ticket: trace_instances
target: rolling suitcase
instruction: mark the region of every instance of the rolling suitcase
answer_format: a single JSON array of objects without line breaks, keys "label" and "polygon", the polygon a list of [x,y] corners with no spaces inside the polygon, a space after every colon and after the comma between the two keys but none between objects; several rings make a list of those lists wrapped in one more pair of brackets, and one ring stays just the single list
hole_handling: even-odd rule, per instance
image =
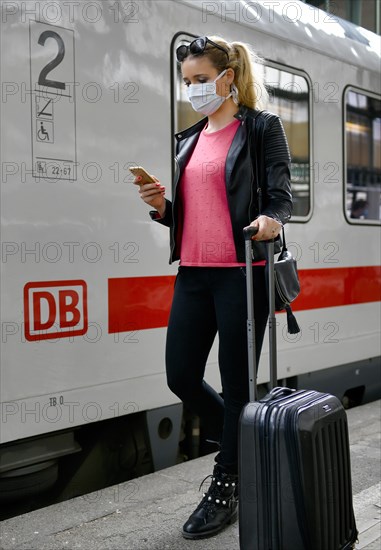
[{"label": "rolling suitcase", "polygon": [[245,228],[248,317],[247,323],[249,362],[250,401],[242,410],[239,429],[239,474],[240,484],[239,507],[239,533],[241,550],[333,550],[353,548],[358,535],[353,511],[348,432],[346,414],[339,400],[332,395],[306,390],[298,391],[283,387],[276,387],[276,339],[274,281],[274,242],[268,245],[270,361],[270,385],[273,389],[262,399],[256,401],[256,383],[255,342],[252,273],[252,256],[251,237],[254,233],[254,228]]}]

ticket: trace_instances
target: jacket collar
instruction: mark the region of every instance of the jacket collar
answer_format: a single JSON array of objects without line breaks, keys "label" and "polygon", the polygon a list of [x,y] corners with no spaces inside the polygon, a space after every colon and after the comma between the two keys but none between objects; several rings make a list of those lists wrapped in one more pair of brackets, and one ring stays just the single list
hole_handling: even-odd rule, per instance
[{"label": "jacket collar", "polygon": [[[180,141],[200,132],[205,126],[208,120],[208,117],[205,117],[193,125],[182,131],[175,134],[176,141]],[[239,109],[233,117],[241,121],[245,121],[249,117],[255,119],[261,111],[252,109],[243,105],[240,105]]]}]

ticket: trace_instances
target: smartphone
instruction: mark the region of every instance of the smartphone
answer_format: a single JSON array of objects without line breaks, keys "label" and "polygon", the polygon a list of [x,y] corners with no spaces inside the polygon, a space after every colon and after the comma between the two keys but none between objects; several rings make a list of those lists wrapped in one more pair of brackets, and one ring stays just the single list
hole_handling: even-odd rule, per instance
[{"label": "smartphone", "polygon": [[141,176],[142,179],[138,182],[133,182],[139,185],[140,185],[148,183],[155,183],[155,181],[147,172],[143,167],[139,166],[133,166],[128,168],[135,177],[140,176]]}]

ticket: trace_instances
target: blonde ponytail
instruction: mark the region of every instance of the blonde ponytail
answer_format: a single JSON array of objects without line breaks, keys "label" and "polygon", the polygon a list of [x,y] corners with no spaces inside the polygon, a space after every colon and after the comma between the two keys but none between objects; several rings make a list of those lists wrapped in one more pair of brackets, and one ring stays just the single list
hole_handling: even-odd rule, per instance
[{"label": "blonde ponytail", "polygon": [[263,60],[257,55],[254,52],[249,45],[242,42],[227,42],[220,37],[215,36],[209,38],[226,49],[229,53],[229,61],[226,65],[226,55],[217,48],[212,48],[205,50],[205,54],[209,57],[217,69],[221,71],[225,68],[232,68],[235,74],[234,83],[238,90],[238,103],[253,109],[263,109],[266,105],[269,98],[268,93],[264,84],[263,72]]},{"label": "blonde ponytail", "polygon": [[228,65],[234,70],[235,74],[234,82],[238,90],[238,99],[239,103],[252,108],[264,108],[268,100],[268,94],[263,82],[263,69],[262,62],[258,57],[246,44],[239,42],[233,42],[230,47],[236,54]]}]

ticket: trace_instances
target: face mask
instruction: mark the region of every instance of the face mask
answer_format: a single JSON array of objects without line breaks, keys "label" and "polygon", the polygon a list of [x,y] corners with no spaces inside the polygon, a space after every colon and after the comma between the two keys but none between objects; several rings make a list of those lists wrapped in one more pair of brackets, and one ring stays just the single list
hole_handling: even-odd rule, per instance
[{"label": "face mask", "polygon": [[190,84],[187,89],[188,98],[190,101],[194,110],[208,116],[216,112],[226,99],[233,95],[234,96],[236,88],[233,86],[234,90],[226,97],[221,96],[216,93],[216,81],[226,73],[226,69],[219,74],[213,82],[198,84]]}]

